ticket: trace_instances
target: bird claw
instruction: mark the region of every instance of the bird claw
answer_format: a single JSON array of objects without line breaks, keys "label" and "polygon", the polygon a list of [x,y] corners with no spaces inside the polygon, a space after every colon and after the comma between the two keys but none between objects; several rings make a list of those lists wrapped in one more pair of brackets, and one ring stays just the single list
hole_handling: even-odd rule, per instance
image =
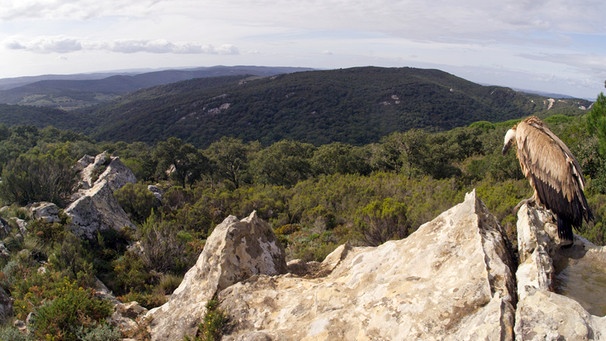
[{"label": "bird claw", "polygon": [[522,206],[526,204],[526,205],[530,206],[534,206],[536,203],[536,201],[534,197],[526,199],[525,199],[521,201],[514,207],[513,212],[514,214],[518,214],[517,213],[521,207]]}]

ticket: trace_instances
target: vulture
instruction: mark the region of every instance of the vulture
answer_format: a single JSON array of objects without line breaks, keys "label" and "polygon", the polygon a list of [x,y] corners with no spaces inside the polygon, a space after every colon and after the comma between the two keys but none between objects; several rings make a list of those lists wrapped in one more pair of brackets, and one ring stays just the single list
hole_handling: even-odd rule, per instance
[{"label": "vulture", "polygon": [[593,215],[584,195],[584,178],[579,164],[567,146],[537,117],[531,116],[517,124],[506,133],[502,152],[504,156],[513,143],[517,146],[516,154],[523,173],[534,190],[534,194],[527,202],[534,202],[545,207],[556,215],[559,238],[564,245],[571,245],[573,240],[573,227],[581,232],[583,219],[587,222],[594,220]]}]

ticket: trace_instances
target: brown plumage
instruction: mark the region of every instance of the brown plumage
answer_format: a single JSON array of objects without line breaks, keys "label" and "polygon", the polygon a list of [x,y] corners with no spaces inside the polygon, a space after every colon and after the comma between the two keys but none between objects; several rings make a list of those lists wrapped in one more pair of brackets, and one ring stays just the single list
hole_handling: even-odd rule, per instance
[{"label": "brown plumage", "polygon": [[504,155],[514,142],[517,146],[516,154],[520,164],[522,171],[534,190],[533,199],[539,204],[552,211],[557,217],[558,232],[560,239],[571,242],[573,238],[572,226],[581,231],[583,218],[588,222],[594,219],[583,192],[585,184],[581,169],[579,164],[569,149],[539,118],[532,116],[519,123],[507,132],[504,143],[503,152]]}]

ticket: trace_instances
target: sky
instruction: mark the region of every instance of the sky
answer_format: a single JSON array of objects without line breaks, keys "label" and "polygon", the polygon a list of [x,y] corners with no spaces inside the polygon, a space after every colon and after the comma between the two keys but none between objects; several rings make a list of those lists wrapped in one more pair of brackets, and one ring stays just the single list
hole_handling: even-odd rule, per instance
[{"label": "sky", "polygon": [[288,66],[328,69],[369,66],[436,68],[477,83],[562,94],[593,100],[604,90],[606,76],[606,0],[429,0],[110,0],[0,0],[0,78],[53,74],[68,74],[110,71],[233,65]]}]

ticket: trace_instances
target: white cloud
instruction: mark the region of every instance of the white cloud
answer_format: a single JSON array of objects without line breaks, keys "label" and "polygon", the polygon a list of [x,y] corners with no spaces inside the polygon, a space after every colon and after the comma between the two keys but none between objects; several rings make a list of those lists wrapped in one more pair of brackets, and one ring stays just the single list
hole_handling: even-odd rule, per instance
[{"label": "white cloud", "polygon": [[160,54],[170,53],[179,54],[211,54],[234,55],[240,54],[238,48],[229,44],[225,44],[218,47],[208,44],[201,44],[190,42],[171,42],[163,39],[149,40],[118,40],[109,42],[101,41],[81,41],[75,38],[61,37],[45,37],[23,42],[13,39],[7,40],[4,45],[7,49],[16,50],[23,50],[40,53],[66,53],[83,50],[91,51],[100,50],[127,54],[140,52]]},{"label": "white cloud", "polygon": [[77,39],[65,37],[44,37],[26,42],[20,42],[16,40],[10,40],[5,43],[5,48],[16,50],[25,50],[40,53],[67,53],[82,50],[82,44]]}]

